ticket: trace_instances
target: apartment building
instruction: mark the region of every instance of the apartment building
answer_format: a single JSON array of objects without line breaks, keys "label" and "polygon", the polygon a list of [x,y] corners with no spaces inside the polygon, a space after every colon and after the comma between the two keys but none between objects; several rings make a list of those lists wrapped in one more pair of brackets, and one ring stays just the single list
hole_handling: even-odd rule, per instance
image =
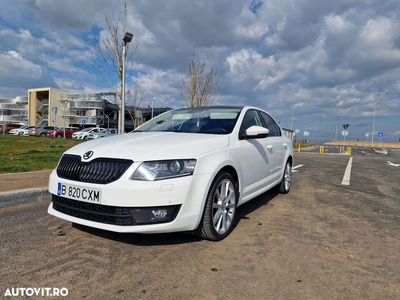
[{"label": "apartment building", "polygon": [[[118,99],[116,93],[111,92],[107,93],[95,93],[91,94],[83,93],[71,93],[67,91],[54,88],[47,87],[41,88],[28,89],[28,97],[17,97],[13,99],[0,99],[0,123],[10,124],[11,123],[34,126],[49,126],[68,127],[70,126],[84,128],[97,126],[107,128],[118,128],[118,111],[119,113]],[[169,110],[171,108],[143,108],[126,106],[125,111],[125,130],[130,131],[139,125],[157,115]]]},{"label": "apartment building", "polygon": [[28,113],[28,97],[21,96],[21,97],[12,98],[8,99],[0,99],[0,124],[27,124],[28,120],[27,111]]}]

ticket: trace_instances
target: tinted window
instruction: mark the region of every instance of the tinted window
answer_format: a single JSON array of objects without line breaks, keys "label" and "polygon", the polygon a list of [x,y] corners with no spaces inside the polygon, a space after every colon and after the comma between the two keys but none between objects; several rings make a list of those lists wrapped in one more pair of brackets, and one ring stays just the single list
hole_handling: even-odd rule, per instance
[{"label": "tinted window", "polygon": [[253,110],[248,110],[250,111],[247,111],[245,116],[242,122],[242,124],[240,128],[240,133],[238,134],[242,135],[246,133],[246,130],[252,126],[263,126],[262,122],[259,115],[257,111]]},{"label": "tinted window", "polygon": [[260,112],[265,124],[265,126],[269,131],[269,136],[281,136],[281,132],[280,128],[276,123],[268,114],[261,112]]}]

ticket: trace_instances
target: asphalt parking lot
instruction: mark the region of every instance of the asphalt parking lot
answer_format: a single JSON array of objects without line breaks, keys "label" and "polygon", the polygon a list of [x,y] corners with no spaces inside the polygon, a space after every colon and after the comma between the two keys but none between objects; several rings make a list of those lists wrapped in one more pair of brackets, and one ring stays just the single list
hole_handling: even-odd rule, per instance
[{"label": "asphalt parking lot", "polygon": [[[10,288],[68,288],[68,296],[56,298],[78,299],[210,299],[400,299],[400,150],[391,150],[385,155],[364,148],[354,148],[352,156],[338,154],[338,146],[326,147],[326,154],[320,155],[317,148],[295,154],[292,191],[286,196],[268,192],[239,208],[236,229],[225,240],[215,243],[201,240],[189,234],[140,235],[118,234],[75,226],[47,214],[48,200],[0,209],[0,273],[0,293],[2,298]],[[351,171],[346,173],[351,159]]]}]

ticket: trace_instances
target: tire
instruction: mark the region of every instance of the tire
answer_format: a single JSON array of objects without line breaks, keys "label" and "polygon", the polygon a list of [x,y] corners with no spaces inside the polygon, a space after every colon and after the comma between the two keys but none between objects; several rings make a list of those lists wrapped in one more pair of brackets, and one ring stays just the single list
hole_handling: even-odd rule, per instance
[{"label": "tire", "polygon": [[63,135],[59,134],[58,135],[57,133],[56,138],[60,138],[59,139],[63,137]]},{"label": "tire", "polygon": [[86,136],[83,138],[86,142],[88,140],[88,136]]},{"label": "tire", "polygon": [[278,189],[281,194],[285,194],[289,193],[291,187],[292,179],[292,165],[290,161],[288,160],[286,163],[282,178],[282,179],[279,185],[278,184]]},{"label": "tire", "polygon": [[198,227],[195,231],[195,234],[200,237],[212,241],[219,241],[225,238],[230,234],[234,227],[234,220],[236,215],[238,195],[238,187],[233,177],[228,172],[219,172],[216,176],[211,186],[207,196],[202,219]]},{"label": "tire", "polygon": [[48,135],[45,133],[40,133],[40,135],[38,136],[42,137],[46,137]]},{"label": "tire", "polygon": [[23,132],[19,132],[18,135],[21,136],[23,135]]}]

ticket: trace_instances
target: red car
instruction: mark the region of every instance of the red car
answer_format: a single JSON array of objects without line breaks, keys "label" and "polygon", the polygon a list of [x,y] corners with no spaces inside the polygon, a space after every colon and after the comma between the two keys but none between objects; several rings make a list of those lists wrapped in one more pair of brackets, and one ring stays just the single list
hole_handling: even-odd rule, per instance
[{"label": "red car", "polygon": [[[64,128],[61,128],[55,131],[50,131],[47,133],[47,137],[54,138],[63,138],[64,136]],[[80,128],[76,127],[66,127],[65,130],[65,138],[72,138],[72,134],[80,130]]]}]

